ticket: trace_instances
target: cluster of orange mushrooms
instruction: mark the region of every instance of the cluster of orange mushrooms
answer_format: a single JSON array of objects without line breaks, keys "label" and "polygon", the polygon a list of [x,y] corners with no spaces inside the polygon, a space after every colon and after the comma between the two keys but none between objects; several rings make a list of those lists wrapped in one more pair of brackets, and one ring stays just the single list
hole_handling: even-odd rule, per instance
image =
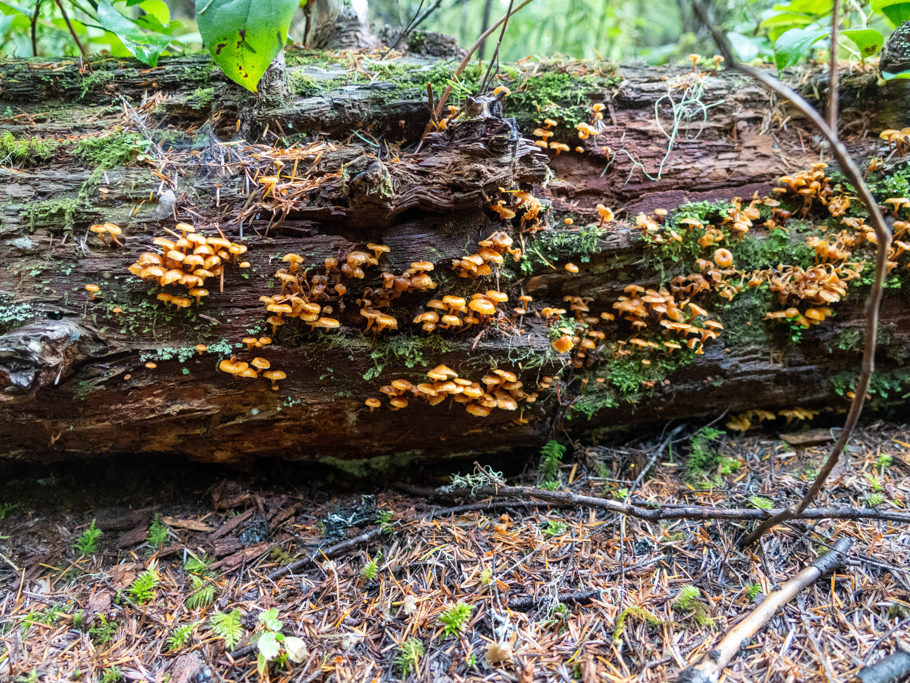
[{"label": "cluster of orange mushrooms", "polygon": [[[520,249],[512,247],[514,241],[505,231],[496,231],[487,238],[478,242],[479,249],[474,253],[452,261],[452,267],[458,276],[464,278],[472,278],[490,276],[493,272],[491,266],[501,266],[507,254],[511,256],[516,263],[523,255]],[[511,209],[504,206],[504,199],[490,206],[495,211],[503,218],[508,220],[515,217],[515,212]]]},{"label": "cluster of orange mushrooms", "polygon": [[[161,236],[154,238],[153,244],[160,248],[161,253],[146,252],[141,254],[135,263],[129,265],[129,272],[144,280],[156,282],[161,287],[172,285],[184,287],[188,296],[180,296],[162,292],[156,297],[167,305],[183,308],[191,306],[194,298],[198,307],[202,298],[208,296],[210,292],[203,286],[208,278],[220,278],[219,288],[223,289],[224,265],[230,263],[237,263],[238,257],[248,251],[246,246],[226,239],[222,236],[208,237],[196,232],[194,226],[184,223],[177,223],[175,230],[180,232],[167,231],[174,239]],[[244,268],[249,267],[249,262],[240,262],[239,267]]]},{"label": "cluster of orange mushrooms", "polygon": [[898,155],[904,155],[910,146],[910,126],[899,130],[893,129],[887,129],[882,131],[879,135],[880,139],[884,140],[888,143],[889,149],[894,149]]},{"label": "cluster of orange mushrooms", "polygon": [[726,423],[726,427],[735,431],[747,431],[756,423],[775,420],[778,416],[786,419],[788,423],[795,420],[799,421],[813,419],[821,411],[808,409],[801,407],[795,407],[781,410],[776,414],[768,410],[754,409],[737,414],[731,417]]},{"label": "cluster of orange mushrooms", "polygon": [[[830,305],[839,301],[845,296],[849,282],[859,277],[866,263],[856,257],[857,249],[865,243],[876,244],[874,230],[860,218],[846,215],[853,198],[838,189],[826,173],[827,164],[817,163],[807,170],[780,177],[780,186],[773,189],[775,197],[755,198],[744,208],[740,199],[734,199],[729,214],[712,224],[693,218],[678,219],[673,228],[665,226],[666,211],[657,209],[652,216],[639,215],[635,223],[651,242],[658,245],[686,241],[691,231],[696,230],[698,245],[709,253],[694,261],[700,272],[674,278],[669,285],[672,293],[693,296],[710,290],[729,301],[745,289],[765,285],[776,294],[782,309],[768,312],[765,318],[808,327],[820,323],[833,314]],[[770,207],[770,215],[762,226],[768,230],[788,230],[785,224],[793,212],[781,208],[781,199],[796,200],[800,205],[795,211],[805,217],[814,209],[823,208],[833,218],[839,219],[835,228],[827,224],[815,225],[815,233],[806,237],[806,243],[815,253],[816,263],[808,268],[786,263],[762,269],[745,270],[734,267],[734,252],[720,244],[746,235],[760,217],[760,206]],[[894,217],[894,240],[888,265],[890,271],[899,266],[898,259],[910,250],[910,242],[906,242],[910,224],[902,218],[901,211],[910,208],[910,198],[893,197],[884,200]]]},{"label": "cluster of orange mushrooms", "polygon": [[[406,408],[412,398],[422,399],[432,406],[438,405],[448,400],[465,405],[465,409],[469,414],[480,417],[486,417],[495,409],[510,411],[518,410],[520,402],[533,403],[537,398],[537,393],[528,393],[523,390],[523,384],[513,372],[498,368],[483,376],[479,382],[460,377],[457,372],[445,365],[439,365],[428,372],[427,377],[430,381],[415,385],[405,379],[396,379],[379,389],[387,397],[389,408],[394,411]],[[383,405],[379,397],[366,398],[365,404],[372,412]]]},{"label": "cluster of orange mushrooms", "polygon": [[[596,327],[602,323],[616,321],[616,315],[633,326],[636,334],[626,340],[620,340],[610,345],[613,356],[619,357],[635,351],[643,352],[660,351],[668,353],[678,352],[684,346],[702,355],[704,343],[719,336],[724,327],[719,321],[708,319],[708,311],[688,300],[677,301],[673,293],[664,288],[655,290],[632,284],[625,287],[624,292],[612,305],[617,314],[605,311],[598,316],[590,314],[589,304],[593,301],[590,297],[565,296],[564,301],[572,311],[573,319],[570,323],[562,318],[567,312],[563,308],[543,308],[541,313],[559,334],[551,344],[558,353],[567,353],[573,350],[572,365],[576,368],[584,367],[587,354],[605,341],[606,334]],[[660,342],[641,338],[637,333],[648,330],[655,322],[661,333]],[[650,365],[649,359],[642,359],[642,365]]]},{"label": "cluster of orange mushrooms", "polygon": [[[553,150],[557,156],[563,152],[569,152],[571,148],[567,143],[551,140],[555,133],[554,129],[558,124],[553,118],[545,118],[540,127],[536,128],[532,133],[537,139],[534,143],[538,148]],[[596,137],[604,128],[603,123],[603,112],[607,107],[602,103],[594,103],[591,108],[591,123],[585,122],[579,122],[576,126],[577,136],[581,141]],[[580,145],[576,145],[573,150],[578,153],[585,153],[585,148]]]},{"label": "cluster of orange mushrooms", "polygon": [[[238,360],[236,356],[230,356],[232,358],[221,360],[218,367],[220,371],[245,379],[256,379],[261,377],[270,381],[272,389],[277,391],[279,387],[278,382],[286,378],[286,372],[273,368],[269,360],[260,356],[254,356],[249,362]],[[267,337],[246,337],[242,341],[246,346],[247,352],[252,354],[257,349],[261,349],[270,345],[272,340]]]}]

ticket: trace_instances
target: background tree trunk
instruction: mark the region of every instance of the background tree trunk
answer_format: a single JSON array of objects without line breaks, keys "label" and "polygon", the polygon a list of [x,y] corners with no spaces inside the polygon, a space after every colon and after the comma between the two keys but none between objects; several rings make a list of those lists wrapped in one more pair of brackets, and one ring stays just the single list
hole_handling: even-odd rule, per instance
[{"label": "background tree trunk", "polygon": [[[181,453],[199,460],[232,461],[263,455],[341,463],[451,457],[538,447],[554,433],[585,434],[758,408],[841,407],[832,376],[852,367],[858,355],[844,333],[862,327],[859,299],[838,304],[836,320],[810,329],[798,345],[758,311],[717,311],[727,330],[690,363],[661,376],[643,374],[637,390],[610,395],[592,408],[587,386],[599,371],[596,363],[574,370],[551,347],[546,324],[532,313],[505,325],[457,334],[423,334],[410,321],[432,296],[497,288],[510,293],[509,312],[523,291],[534,297],[533,309],[564,306],[564,296],[593,296],[592,310],[607,311],[629,282],[658,287],[661,270],[637,231],[620,222],[592,241],[579,238],[578,226],[599,221],[593,205],[603,202],[627,218],[652,209],[768,193],[776,177],[818,161],[809,130],[749,81],[726,73],[705,76],[702,102],[713,104],[706,119],[681,130],[671,154],[655,122],[655,108],[669,118],[668,76],[684,72],[638,67],[552,66],[510,81],[506,110],[518,124],[490,114],[430,135],[420,154],[410,154],[428,118],[424,83],[439,66],[420,62],[365,78],[331,61],[301,67],[313,57],[289,54],[288,79],[296,94],[264,101],[250,113],[235,89],[203,58],[170,59],[154,69],[108,60],[84,75],[75,64],[38,64],[13,61],[0,65],[2,126],[21,142],[27,136],[61,141],[46,159],[34,141],[20,164],[9,157],[0,176],[0,458],[40,460],[119,454]],[[217,370],[219,361],[233,353],[245,358],[241,337],[271,333],[260,296],[275,294],[273,274],[285,253],[298,252],[312,267],[370,243],[389,245],[388,270],[399,272],[418,259],[434,261],[439,288],[425,296],[409,294],[394,302],[398,333],[365,335],[357,304],[337,313],[343,328],[319,335],[287,323],[262,354],[288,375],[276,392],[263,380],[240,380]],[[178,314],[155,299],[155,291],[126,271],[157,235],[174,228],[174,215],[212,236],[217,231],[248,246],[249,270],[230,269],[201,306]],[[530,393],[545,375],[563,377],[518,411],[498,410],[481,419],[448,402],[432,407],[414,399],[405,410],[369,412],[363,402],[396,377],[419,383],[440,362],[476,382],[494,367],[514,372]],[[857,154],[881,153],[881,142],[864,132],[897,126],[906,106],[902,88],[861,74],[843,79],[844,127]],[[551,99],[566,114],[605,102],[605,131],[581,153],[546,154],[532,144],[530,133],[541,121],[534,98]],[[296,174],[319,182],[279,220],[269,209],[256,177],[275,172],[268,160],[278,137],[323,149],[300,162]],[[505,229],[531,254],[529,269],[483,283],[453,277],[449,264],[476,249],[478,240]],[[546,232],[524,234],[488,209],[499,189],[520,186],[551,205]],[[885,301],[879,373],[904,372],[902,350],[910,341],[910,310],[899,292]],[[110,220],[124,228],[123,245],[104,245],[87,227]],[[131,133],[158,141],[140,158],[113,154]],[[538,90],[568,71],[578,86]],[[79,140],[104,137],[99,153],[82,153]],[[418,70],[410,88],[401,86],[407,70]],[[83,288],[90,283],[101,287],[94,301]],[[581,267],[575,276],[561,267],[569,260]],[[156,204],[171,191],[176,206]],[[603,146],[610,146],[613,162],[606,168]]]}]

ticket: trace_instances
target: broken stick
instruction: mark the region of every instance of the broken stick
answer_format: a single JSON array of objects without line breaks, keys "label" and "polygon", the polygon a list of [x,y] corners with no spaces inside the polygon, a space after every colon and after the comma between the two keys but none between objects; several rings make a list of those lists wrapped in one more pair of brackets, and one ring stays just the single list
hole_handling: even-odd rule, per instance
[{"label": "broken stick", "polygon": [[779,590],[766,597],[747,617],[729,631],[716,647],[707,652],[699,661],[683,670],[678,679],[678,683],[717,683],[724,669],[746,640],[750,638],[771,619],[777,610],[797,595],[801,590],[815,582],[818,578],[842,566],[852,543],[851,539],[840,539],[829,552],[781,586]]}]

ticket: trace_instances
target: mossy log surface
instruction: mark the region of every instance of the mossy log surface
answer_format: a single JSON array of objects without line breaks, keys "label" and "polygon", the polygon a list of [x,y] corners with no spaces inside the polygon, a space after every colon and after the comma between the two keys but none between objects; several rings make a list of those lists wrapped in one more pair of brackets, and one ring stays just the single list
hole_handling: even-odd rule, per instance
[{"label": "mossy log surface", "polygon": [[[728,73],[707,74],[684,112],[674,80],[683,70],[560,64],[508,71],[505,119],[494,113],[454,123],[413,152],[428,118],[425,82],[446,83],[446,67],[418,58],[381,67],[357,57],[288,54],[289,95],[256,98],[236,90],[202,57],[164,60],[155,70],[109,59],[82,73],[76,63],[0,62],[0,132],[8,131],[0,174],[0,458],[36,461],[105,455],[144,456],[168,452],[221,463],[263,456],[322,461],[364,471],[396,459],[443,458],[538,446],[558,429],[577,434],[759,408],[844,406],[833,378],[857,366],[861,295],[836,305],[837,318],[808,330],[798,344],[754,311],[716,314],[727,330],[688,363],[660,374],[643,373],[640,387],[611,395],[583,414],[572,409],[599,371],[596,362],[575,370],[552,348],[544,320],[530,315],[512,324],[455,334],[424,334],[410,321],[432,295],[469,294],[495,286],[510,294],[509,311],[523,292],[533,296],[535,309],[562,306],[564,295],[593,297],[592,310],[606,311],[630,282],[658,288],[663,272],[638,230],[619,220],[600,232],[577,228],[597,221],[596,203],[608,204],[623,219],[656,208],[766,194],[777,177],[818,161],[815,136],[805,123],[753,83]],[[275,293],[273,274],[284,254],[295,251],[315,266],[370,242],[389,245],[388,268],[399,272],[417,259],[434,261],[440,288],[427,295],[407,294],[392,304],[400,330],[373,338],[352,302],[339,330],[315,334],[289,324],[279,329],[265,355],[288,376],[274,392],[265,380],[240,380],[218,371],[218,361],[238,352],[242,336],[271,333],[260,296]],[[248,246],[249,270],[230,269],[201,306],[177,314],[126,269],[176,217],[212,235],[216,229]],[[369,412],[363,402],[395,377],[423,381],[426,371],[442,362],[474,381],[494,367],[514,371],[530,391],[544,374],[562,377],[519,411],[495,410],[485,419],[468,415],[460,404],[412,402],[405,410]],[[898,82],[879,87],[871,74],[844,77],[844,125],[850,147],[862,158],[885,151],[874,132],[906,124],[907,90]],[[250,201],[265,146],[320,143],[327,148],[306,170],[322,182],[278,216],[258,194]],[[484,283],[454,277],[448,263],[475,250],[477,241],[498,230],[506,230],[531,253],[539,239],[556,246]],[[521,186],[549,205],[547,231],[524,235],[488,209],[500,189]],[[910,308],[902,291],[891,291],[884,305],[880,372],[901,373],[910,337]],[[532,132],[546,114],[558,119],[556,138],[585,149],[553,156],[534,146]],[[592,102],[604,102],[604,129],[595,141],[577,141],[571,123],[587,116]],[[122,246],[104,246],[87,227],[110,220],[123,228]],[[175,213],[157,202],[167,188],[176,193]],[[83,287],[90,282],[102,290],[92,301]],[[581,268],[575,275],[562,268],[570,260]],[[79,145],[84,138],[102,138],[101,145]]]}]

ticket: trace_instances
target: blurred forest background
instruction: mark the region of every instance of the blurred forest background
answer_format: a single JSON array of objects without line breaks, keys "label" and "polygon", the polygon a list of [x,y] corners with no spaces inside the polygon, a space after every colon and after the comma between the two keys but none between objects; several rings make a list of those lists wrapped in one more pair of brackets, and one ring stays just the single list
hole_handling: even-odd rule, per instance
[{"label": "blurred forest background", "polygon": [[[536,0],[516,14],[510,21],[501,57],[510,62],[527,56],[587,58],[599,57],[619,61],[643,61],[656,65],[684,60],[689,52],[713,54],[713,43],[696,19],[690,0]],[[67,18],[82,38],[88,53],[124,56],[130,54],[120,39],[135,27],[170,39],[168,53],[201,49],[193,0],[62,0],[69,13],[65,20],[55,0],[0,0],[0,49],[7,56],[28,57],[33,55],[33,37],[40,57],[74,56],[79,53],[68,32]],[[778,66],[786,66],[796,60],[780,58],[780,36],[790,31],[783,41],[797,58],[806,58],[825,44],[810,42],[830,29],[832,0],[794,0],[786,4],[767,0],[720,0],[713,3],[715,17],[744,61],[773,61],[777,55]],[[437,31],[455,36],[462,46],[471,44],[484,28],[507,11],[509,0],[368,0],[373,26],[405,27],[416,16],[428,14],[418,30]],[[862,58],[875,54],[892,28],[910,16],[910,4],[899,0],[854,0],[843,4],[841,27],[849,30],[843,45],[844,57]],[[303,12],[299,12],[289,34],[292,41],[300,44],[304,28]],[[31,35],[32,18],[36,16],[35,36]],[[850,30],[861,39],[851,42]]]}]

